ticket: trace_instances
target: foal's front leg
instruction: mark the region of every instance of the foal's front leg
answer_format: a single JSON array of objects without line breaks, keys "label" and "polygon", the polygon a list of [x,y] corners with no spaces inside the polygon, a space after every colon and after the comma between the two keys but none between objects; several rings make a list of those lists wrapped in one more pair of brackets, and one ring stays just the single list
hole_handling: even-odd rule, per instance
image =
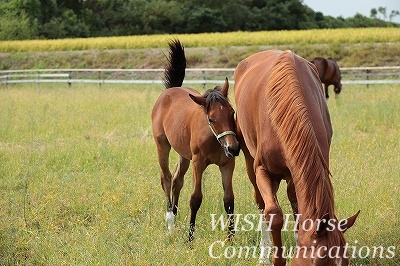
[{"label": "foal's front leg", "polygon": [[172,210],[174,215],[177,215],[179,198],[181,189],[182,189],[184,181],[184,176],[186,173],[188,169],[191,161],[181,156],[179,156],[179,163],[176,168],[173,176],[172,183]]},{"label": "foal's front leg", "polygon": [[193,240],[193,235],[195,227],[195,222],[197,213],[201,205],[203,196],[201,187],[202,175],[207,166],[204,162],[195,158],[194,158],[192,163],[193,169],[193,190],[190,201],[191,214],[190,219],[189,231],[188,240],[189,242]]},{"label": "foal's front leg", "polygon": [[223,197],[225,212],[226,210],[228,221],[228,239],[231,240],[234,236],[235,232],[234,231],[234,194],[233,190],[232,181],[233,173],[235,165],[235,159],[231,158],[227,163],[219,167],[221,174],[222,178],[222,182],[224,193],[224,199]]}]

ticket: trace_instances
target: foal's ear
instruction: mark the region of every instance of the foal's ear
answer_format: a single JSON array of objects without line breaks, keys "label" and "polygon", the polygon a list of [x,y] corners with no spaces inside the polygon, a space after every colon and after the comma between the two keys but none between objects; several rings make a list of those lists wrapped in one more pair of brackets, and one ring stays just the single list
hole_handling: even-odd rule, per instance
[{"label": "foal's ear", "polygon": [[345,232],[352,226],[353,226],[360,212],[360,209],[356,214],[348,218],[341,221],[340,221],[339,225],[339,229],[344,233]]},{"label": "foal's ear", "polygon": [[229,83],[228,78],[226,76],[225,82],[221,90],[221,93],[226,99],[228,95]]},{"label": "foal's ear", "polygon": [[191,94],[189,94],[190,98],[196,103],[199,105],[204,106],[205,106],[206,100],[203,96],[195,96]]}]

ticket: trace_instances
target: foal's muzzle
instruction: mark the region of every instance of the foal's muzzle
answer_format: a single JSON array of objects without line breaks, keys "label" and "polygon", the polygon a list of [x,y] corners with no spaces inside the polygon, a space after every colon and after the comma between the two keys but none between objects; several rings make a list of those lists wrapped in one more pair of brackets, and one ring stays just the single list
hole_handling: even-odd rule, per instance
[{"label": "foal's muzzle", "polygon": [[225,154],[228,158],[231,158],[235,156],[238,156],[240,151],[240,147],[239,143],[236,138],[236,136],[234,133],[233,137],[228,138],[227,135],[225,138],[221,139],[218,140],[224,150]]},{"label": "foal's muzzle", "polygon": [[231,158],[239,155],[240,149],[240,147],[238,143],[236,147],[227,146],[222,148],[224,148],[225,155],[229,158]]},{"label": "foal's muzzle", "polygon": [[236,156],[238,156],[240,151],[240,147],[239,143],[236,138],[236,133],[233,131],[228,130],[223,132],[219,134],[217,134],[209,122],[209,126],[212,132],[216,138],[217,140],[223,148],[226,156],[229,158]]}]

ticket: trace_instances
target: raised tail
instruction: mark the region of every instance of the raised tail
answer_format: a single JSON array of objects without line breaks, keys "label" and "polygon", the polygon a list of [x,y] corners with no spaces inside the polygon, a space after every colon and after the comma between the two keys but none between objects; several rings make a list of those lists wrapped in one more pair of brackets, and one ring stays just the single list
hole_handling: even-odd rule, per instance
[{"label": "raised tail", "polygon": [[170,49],[169,54],[167,58],[168,62],[167,66],[165,68],[163,82],[166,89],[173,87],[181,87],[185,76],[186,63],[186,59],[184,49],[179,40],[176,39],[169,41],[168,45]]}]

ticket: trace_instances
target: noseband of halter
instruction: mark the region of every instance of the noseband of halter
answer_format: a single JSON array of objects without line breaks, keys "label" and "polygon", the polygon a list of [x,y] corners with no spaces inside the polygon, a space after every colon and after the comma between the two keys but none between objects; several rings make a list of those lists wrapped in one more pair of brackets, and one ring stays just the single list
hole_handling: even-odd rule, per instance
[{"label": "noseband of halter", "polygon": [[[235,132],[231,131],[225,131],[219,134],[217,134],[211,125],[210,121],[209,123],[208,121],[208,124],[212,132],[216,138],[217,140],[221,145],[222,147],[222,142],[221,144],[220,138],[221,138],[227,135],[232,135],[236,136]],[[208,116],[207,119],[209,121]]]}]

